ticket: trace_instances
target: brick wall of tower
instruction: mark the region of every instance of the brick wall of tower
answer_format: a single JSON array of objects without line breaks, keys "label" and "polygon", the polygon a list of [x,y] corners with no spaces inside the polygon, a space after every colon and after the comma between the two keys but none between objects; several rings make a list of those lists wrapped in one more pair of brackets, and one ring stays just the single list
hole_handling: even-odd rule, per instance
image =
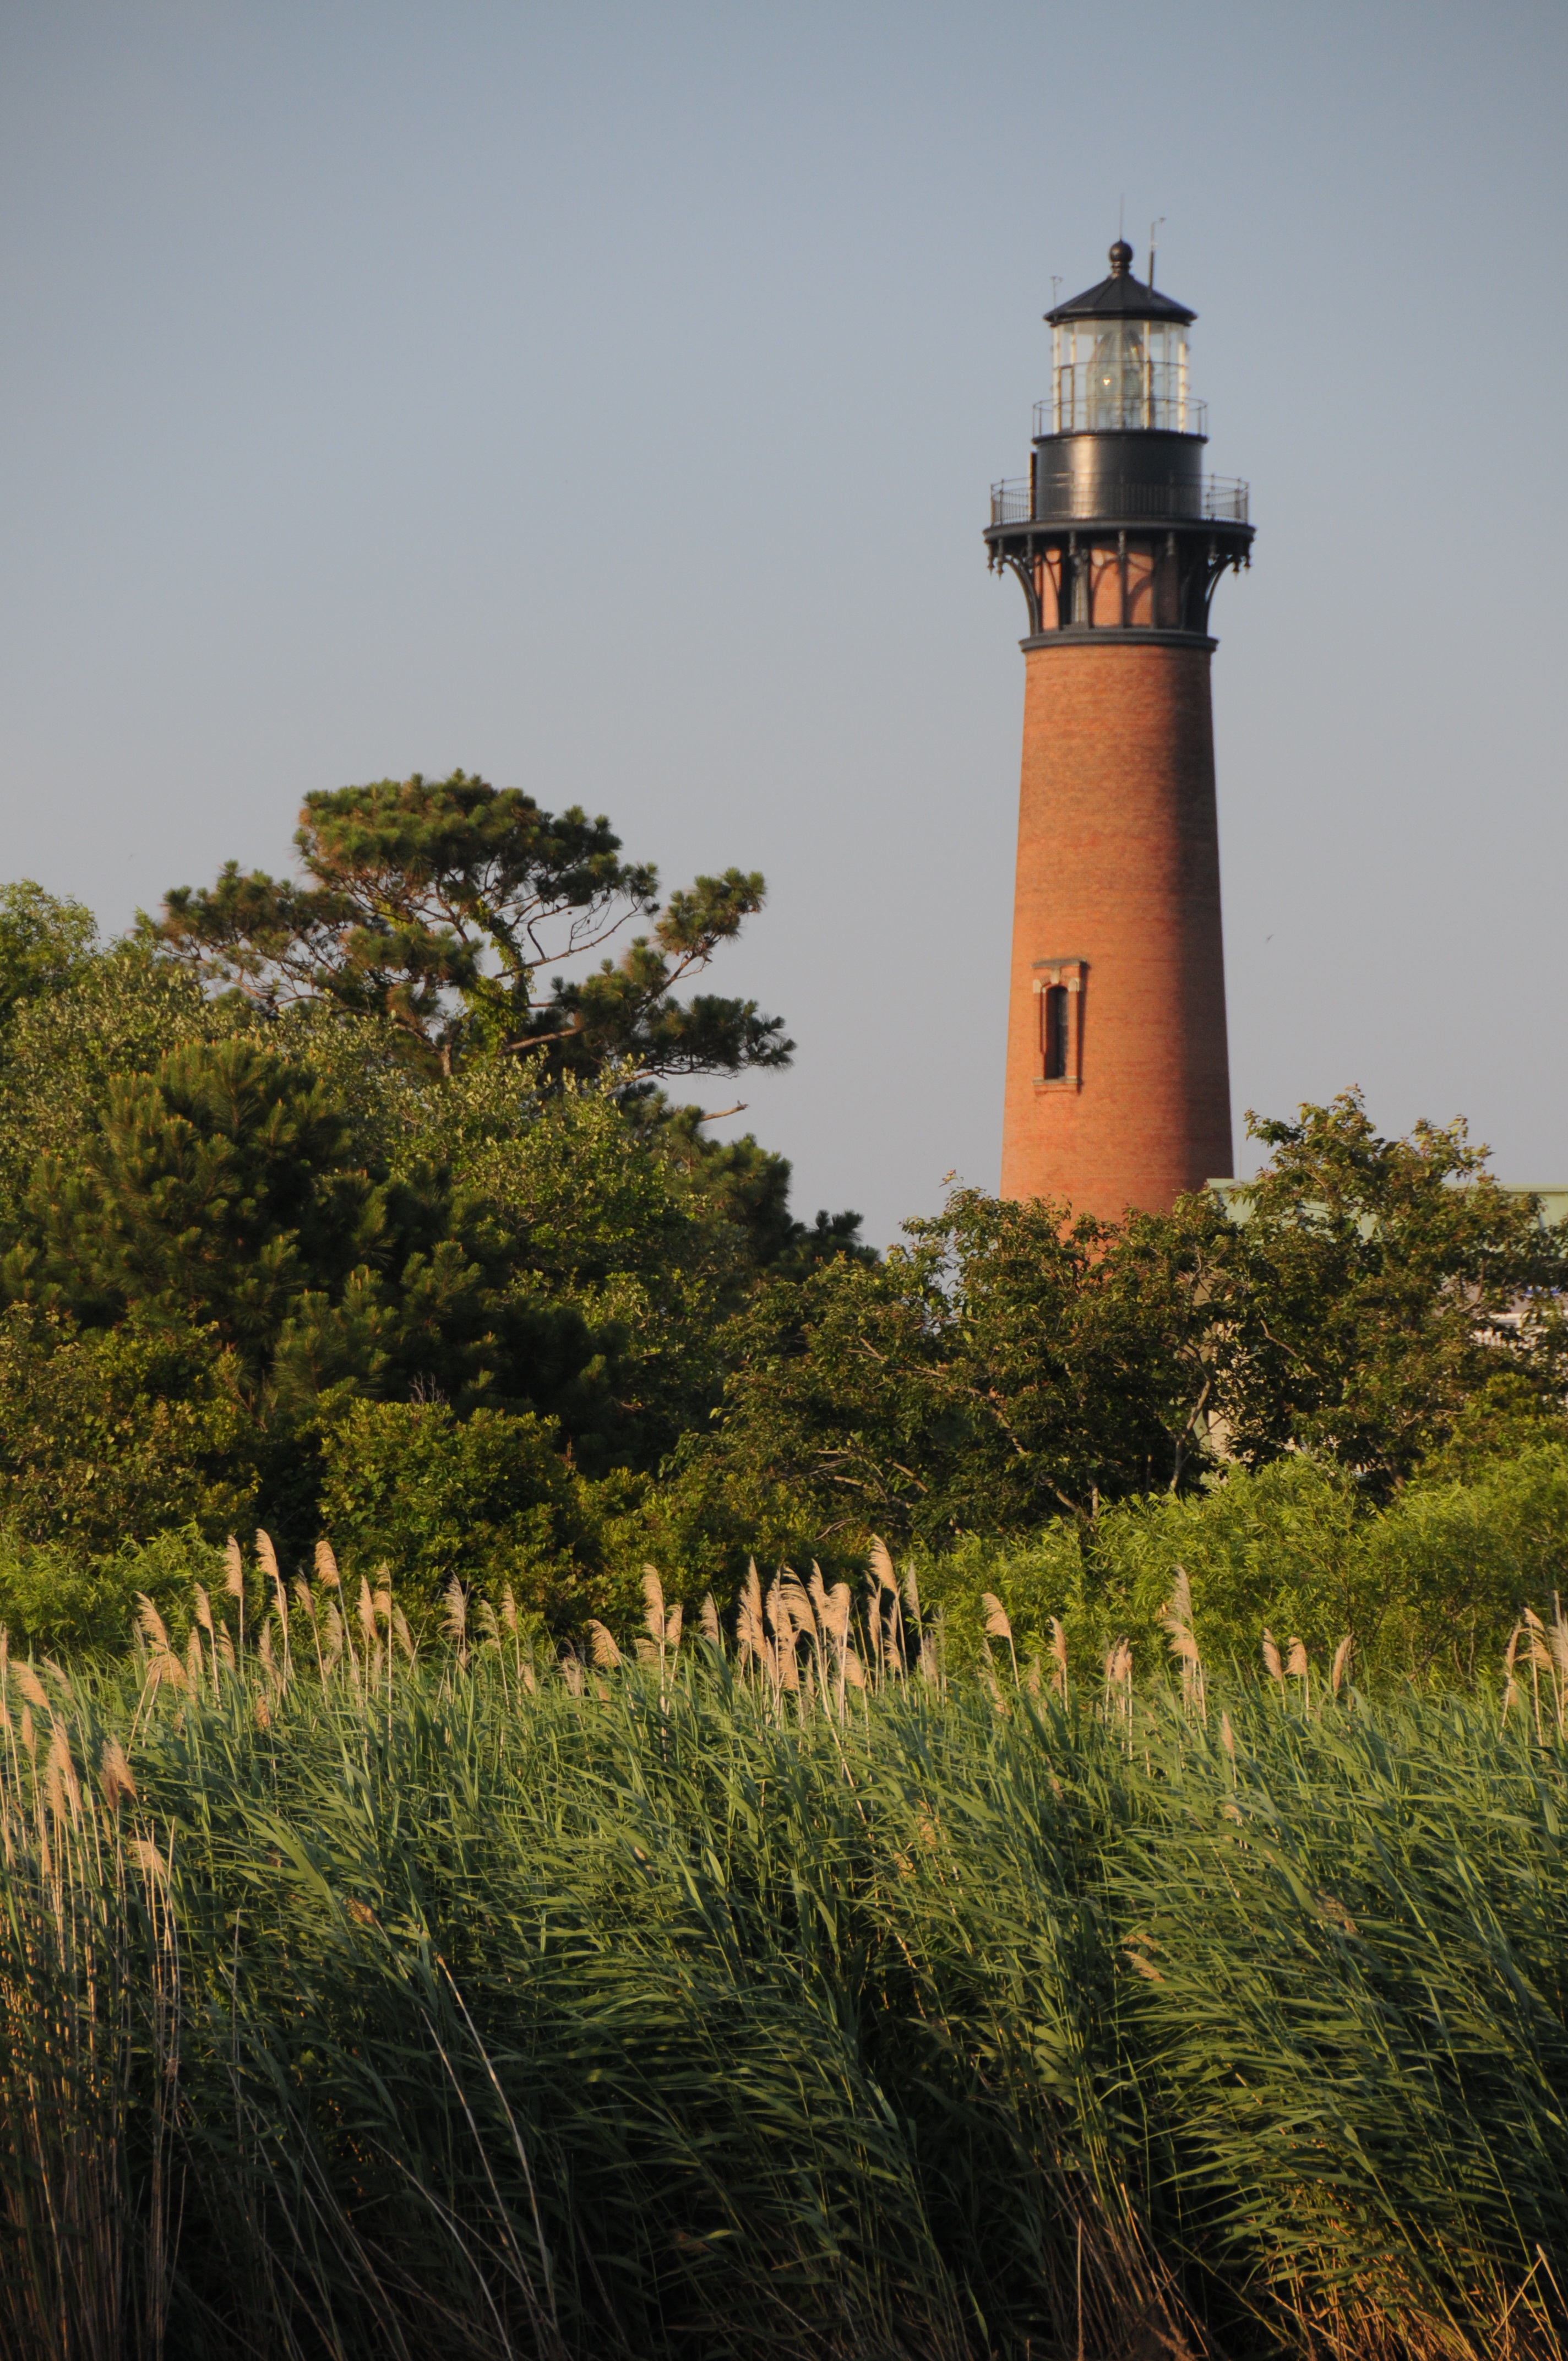
[{"label": "brick wall of tower", "polygon": [[[1209,653],[1204,648],[1119,642],[1107,639],[1028,648],[1010,1005],[1002,1188],[1005,1196],[1066,1199],[1075,1209],[1113,1219],[1128,1206],[1163,1210],[1181,1192],[1233,1170]],[[1042,1082],[1040,963],[1085,961],[1077,1072],[1062,1082]]]}]

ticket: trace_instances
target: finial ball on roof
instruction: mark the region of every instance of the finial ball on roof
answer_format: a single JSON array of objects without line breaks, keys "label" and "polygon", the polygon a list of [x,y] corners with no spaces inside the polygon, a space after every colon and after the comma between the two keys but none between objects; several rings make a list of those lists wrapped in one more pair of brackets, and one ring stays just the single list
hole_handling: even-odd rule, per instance
[{"label": "finial ball on roof", "polygon": [[1108,249],[1113,277],[1122,277],[1128,274],[1133,258],[1133,248],[1124,239],[1119,238]]}]

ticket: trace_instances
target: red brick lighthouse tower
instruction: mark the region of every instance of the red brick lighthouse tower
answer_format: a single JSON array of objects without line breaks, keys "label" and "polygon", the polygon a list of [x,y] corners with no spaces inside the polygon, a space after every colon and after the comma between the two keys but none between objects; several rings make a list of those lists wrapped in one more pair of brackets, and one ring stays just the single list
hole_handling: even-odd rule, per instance
[{"label": "red brick lighthouse tower", "polygon": [[1246,486],[1204,477],[1205,411],[1188,392],[1188,330],[1196,314],[1131,276],[1132,249],[1121,239],[1110,249],[1111,276],[1047,315],[1054,335],[1053,395],[1037,408],[1029,480],[993,488],[988,541],[992,566],[1012,568],[1028,601],[1025,713],[1002,1178],[1005,1196],[1054,1198],[1102,1217],[1168,1207],[1178,1194],[1232,1171],[1232,1142],[1210,683],[1209,605],[1220,575],[1249,559]]}]

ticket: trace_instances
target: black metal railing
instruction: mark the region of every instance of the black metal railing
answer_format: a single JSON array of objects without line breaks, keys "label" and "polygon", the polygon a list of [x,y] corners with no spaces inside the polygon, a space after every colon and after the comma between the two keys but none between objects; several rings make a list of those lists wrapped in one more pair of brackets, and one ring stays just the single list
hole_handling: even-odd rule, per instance
[{"label": "black metal railing", "polygon": [[1245,480],[1209,477],[1196,486],[1124,483],[1113,496],[1047,478],[1042,488],[1038,508],[1034,505],[1029,479],[1007,479],[992,486],[991,526],[1092,520],[1103,516],[1122,521],[1157,520],[1247,523],[1249,520],[1249,487]]}]

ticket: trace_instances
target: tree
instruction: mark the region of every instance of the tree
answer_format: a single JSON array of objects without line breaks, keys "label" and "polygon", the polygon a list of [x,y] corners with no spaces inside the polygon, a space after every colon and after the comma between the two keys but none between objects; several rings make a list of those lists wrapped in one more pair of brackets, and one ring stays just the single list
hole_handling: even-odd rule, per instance
[{"label": "tree", "polygon": [[[618,1060],[641,1077],[785,1066],[793,1050],[780,1019],[762,1016],[753,1002],[699,994],[682,1003],[674,994],[762,906],[763,878],[733,868],[674,894],[661,910],[653,864],[627,862],[607,819],[574,807],[554,816],[519,789],[499,790],[459,770],[443,781],[389,780],[307,796],[295,840],[304,874],[297,883],[227,863],[212,889],[171,889],[159,920],[142,919],[144,933],[204,978],[245,992],[270,1012],[290,1000],[329,998],[348,1008],[384,1015],[446,1071],[468,1049],[535,1056],[549,1074],[598,1072]],[[586,976],[554,975],[549,998],[535,997],[540,972],[593,952],[638,915],[654,926]]]},{"label": "tree", "polygon": [[1469,1141],[1464,1123],[1419,1123],[1408,1140],[1376,1134],[1358,1092],[1344,1093],[1327,1106],[1303,1104],[1295,1122],[1246,1117],[1250,1133],[1275,1151],[1269,1166],[1238,1195],[1236,1245],[1209,1287],[1216,1356],[1215,1402],[1229,1455],[1255,1466],[1294,1448],[1332,1458],[1385,1497],[1447,1441],[1466,1405],[1508,1377],[1530,1392],[1545,1412],[1561,1409],[1568,1384],[1568,1332],[1562,1307],[1568,1279],[1568,1237],[1543,1225],[1536,1199],[1503,1189],[1485,1169],[1488,1150]]},{"label": "tree", "polygon": [[79,972],[93,951],[97,926],[91,911],[82,903],[51,895],[32,879],[0,886],[0,1023],[9,1018],[19,1005],[60,988]]},{"label": "tree", "polygon": [[685,1483],[713,1514],[755,1530],[758,1547],[815,1551],[860,1543],[871,1532],[938,1543],[961,1532],[1024,1530],[1061,1513],[1091,1519],[1101,1500],[1193,1480],[1203,1462],[1191,1435],[1207,1378],[1194,1344],[1206,1317],[1190,1283],[1190,1258],[1149,1251],[1149,1243],[1086,1218],[1069,1224],[1060,1206],[1007,1202],[960,1190],[938,1218],[905,1224],[909,1243],[875,1266],[839,1257],[800,1281],[765,1286],[734,1323],[723,1415],[711,1439],[685,1446]]}]

